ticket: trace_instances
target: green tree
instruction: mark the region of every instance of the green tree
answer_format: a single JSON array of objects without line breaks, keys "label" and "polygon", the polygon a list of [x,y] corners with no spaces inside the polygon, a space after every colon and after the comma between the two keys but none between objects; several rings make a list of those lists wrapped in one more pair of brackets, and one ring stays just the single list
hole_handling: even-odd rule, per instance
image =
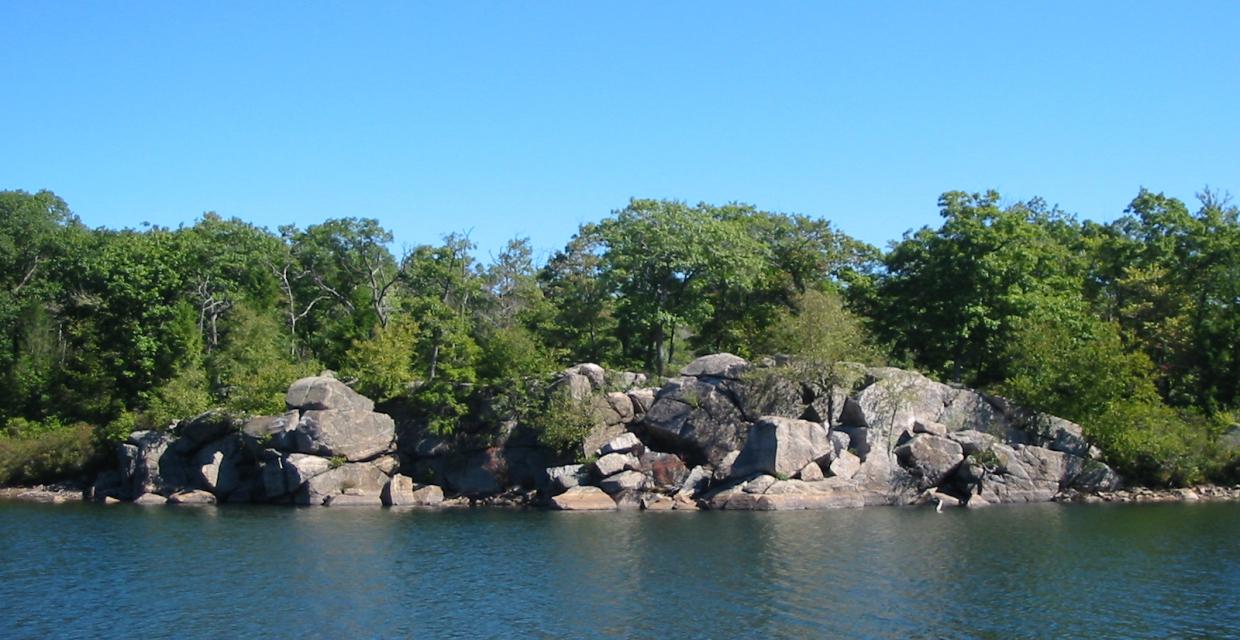
[{"label": "green tree", "polygon": [[419,333],[419,327],[411,318],[398,314],[392,317],[386,325],[376,325],[370,337],[364,340],[355,340],[348,353],[342,373],[357,380],[355,387],[359,392],[377,400],[387,400],[407,393],[417,378],[414,367]]},{"label": "green tree", "polygon": [[793,357],[787,366],[793,379],[812,384],[827,400],[827,423],[830,428],[839,409],[836,405],[839,392],[855,383],[860,372],[854,363],[871,363],[880,358],[878,349],[873,346],[860,319],[845,309],[841,297],[835,293],[810,290],[798,297],[793,310],[784,311],[770,331],[770,349]]},{"label": "green tree", "polygon": [[980,194],[948,192],[939,199],[944,222],[939,229],[924,228],[903,238],[885,257],[886,272],[877,285],[873,306],[867,313],[882,340],[893,345],[898,355],[907,355],[924,368],[975,386],[994,384],[1007,378],[1006,345],[1011,342],[1016,321],[1036,311],[1038,305],[1061,295],[1077,296],[1082,288],[1083,267],[1079,250],[1079,227],[1071,218],[1037,200],[1002,208],[998,192]]},{"label": "green tree", "polygon": [[617,299],[617,315],[622,341],[631,355],[639,355],[648,369],[662,376],[665,363],[675,357],[675,340],[680,327],[695,329],[713,314],[713,304],[705,293],[723,286],[750,287],[758,277],[763,264],[765,248],[745,228],[744,224],[719,213],[705,203],[692,208],[678,201],[635,200],[596,227],[602,248],[602,276]]}]

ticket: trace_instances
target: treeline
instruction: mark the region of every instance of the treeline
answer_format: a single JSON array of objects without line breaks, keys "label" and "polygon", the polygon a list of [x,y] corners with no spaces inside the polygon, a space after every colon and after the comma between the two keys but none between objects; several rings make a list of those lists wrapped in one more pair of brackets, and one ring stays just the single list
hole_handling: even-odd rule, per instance
[{"label": "treeline", "polygon": [[99,444],[136,428],[159,428],[214,406],[246,414],[278,413],[289,381],[327,367],[375,399],[401,399],[436,432],[468,430],[475,399],[505,397],[519,414],[529,384],[568,364],[588,361],[661,375],[701,353],[727,351],[748,357],[787,352],[829,370],[838,360],[878,358],[1009,396],[1016,401],[1081,422],[1123,472],[1150,483],[1184,483],[1235,472],[1235,464],[1216,445],[1240,399],[1240,227],[1235,206],[1207,192],[1194,212],[1180,201],[1143,190],[1115,223],[1081,222],[1037,200],[1004,207],[997,194],[946,193],[940,200],[943,225],[913,232],[884,252],[849,237],[821,219],[761,211],[748,205],[693,206],[671,201],[635,200],[598,223],[586,225],[544,264],[537,264],[528,241],[514,240],[498,255],[480,262],[467,236],[393,253],[391,234],[373,219],[347,218],[273,231],[207,213],[191,227],[132,230],[87,229],[53,193],[0,192],[0,421],[0,481],[37,481],[87,464]]}]

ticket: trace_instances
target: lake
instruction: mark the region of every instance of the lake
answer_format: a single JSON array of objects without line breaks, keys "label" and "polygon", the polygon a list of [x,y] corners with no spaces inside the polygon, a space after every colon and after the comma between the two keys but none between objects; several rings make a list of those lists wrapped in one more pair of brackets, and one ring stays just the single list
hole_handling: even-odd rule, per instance
[{"label": "lake", "polygon": [[0,508],[0,638],[286,638],[796,638],[819,637],[877,638],[1240,637],[1240,504],[1058,505],[998,506],[976,511],[890,508],[809,512],[593,513],[485,510],[403,511],[361,508],[190,507],[78,504],[56,505],[2,502]]}]

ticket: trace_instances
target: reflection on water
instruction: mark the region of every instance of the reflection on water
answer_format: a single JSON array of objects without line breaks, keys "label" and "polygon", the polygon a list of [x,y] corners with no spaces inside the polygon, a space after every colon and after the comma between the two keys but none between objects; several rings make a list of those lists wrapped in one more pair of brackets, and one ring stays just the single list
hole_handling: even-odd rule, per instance
[{"label": "reflection on water", "polygon": [[193,638],[244,637],[614,637],[765,638],[842,637],[1235,637],[1240,623],[1240,505],[1065,506],[1035,505],[971,511],[883,508],[820,512],[758,513],[586,513],[341,509],[221,508],[0,504],[0,636],[86,638],[124,636]]}]

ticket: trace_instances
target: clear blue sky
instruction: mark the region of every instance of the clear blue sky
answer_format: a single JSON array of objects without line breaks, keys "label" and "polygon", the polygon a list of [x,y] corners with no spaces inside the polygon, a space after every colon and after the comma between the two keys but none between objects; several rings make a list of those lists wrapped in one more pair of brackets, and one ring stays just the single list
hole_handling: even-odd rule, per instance
[{"label": "clear blue sky", "polygon": [[337,215],[377,217],[405,244],[433,242],[446,232],[470,230],[484,257],[515,235],[528,235],[542,252],[562,246],[580,222],[599,219],[634,196],[714,202],[744,201],[763,208],[825,217],[859,238],[882,246],[908,229],[938,223],[936,197],[945,190],[998,188],[1011,201],[1038,195],[1088,219],[1115,218],[1142,185],[1188,200],[1204,185],[1240,192],[1240,2],[885,3],[785,2],[339,2],[45,2],[0,0],[0,189],[53,189],[91,226],[188,223],[208,209],[271,227],[290,221],[305,226]]}]

